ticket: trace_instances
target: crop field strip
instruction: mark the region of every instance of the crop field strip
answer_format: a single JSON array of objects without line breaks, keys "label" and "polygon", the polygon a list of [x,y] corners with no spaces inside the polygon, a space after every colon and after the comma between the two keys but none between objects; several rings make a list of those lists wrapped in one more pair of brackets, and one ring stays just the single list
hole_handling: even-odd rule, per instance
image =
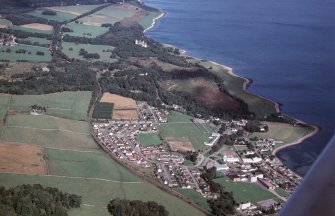
[{"label": "crop field strip", "polygon": [[[50,135],[48,130],[72,130],[78,132],[85,132],[88,128],[87,122],[77,120],[78,118],[71,119],[72,116],[82,116],[75,113],[82,111],[79,109],[73,109],[73,113],[66,119],[47,115],[35,116],[19,113],[9,116],[8,125],[15,125],[20,127],[13,131],[6,131],[5,135],[14,138],[17,136],[22,137],[20,141],[26,143],[30,140],[29,146],[35,146],[37,140],[41,147],[45,149],[45,159],[48,166],[48,175],[38,176],[31,174],[20,174],[0,173],[0,180],[5,187],[14,186],[20,184],[38,183],[48,186],[54,186],[66,191],[83,196],[83,204],[81,208],[69,211],[70,216],[108,215],[106,205],[110,199],[115,198],[140,199],[146,201],[152,200],[165,205],[171,215],[188,215],[190,212],[193,215],[202,215],[201,213],[181,201],[149,184],[144,182],[114,161],[108,155],[97,148],[98,146],[93,142],[95,149],[82,148],[82,142],[89,142],[93,141],[90,136],[82,137],[77,135],[73,137],[73,141],[81,144],[79,145],[72,145],[71,149],[59,142],[55,142],[52,146],[47,143],[51,140],[60,140],[64,135],[54,131]],[[0,107],[5,111],[9,106],[13,111],[25,112],[31,104],[46,105],[68,109],[65,107],[78,107],[78,104],[83,104],[80,97],[88,99],[85,104],[88,106],[89,100],[86,95],[92,95],[88,92],[64,92],[55,94],[36,96],[13,96],[13,100],[9,100],[10,95],[0,94],[0,97],[7,99],[7,104],[3,102]],[[73,104],[73,100],[71,100],[74,95],[78,98],[77,104]],[[15,142],[9,142],[8,145],[15,145]],[[37,129],[24,128],[26,127],[33,127]],[[32,133],[32,131],[37,131],[38,134]],[[9,127],[6,130],[14,129]],[[44,139],[39,137],[44,135]]]}]

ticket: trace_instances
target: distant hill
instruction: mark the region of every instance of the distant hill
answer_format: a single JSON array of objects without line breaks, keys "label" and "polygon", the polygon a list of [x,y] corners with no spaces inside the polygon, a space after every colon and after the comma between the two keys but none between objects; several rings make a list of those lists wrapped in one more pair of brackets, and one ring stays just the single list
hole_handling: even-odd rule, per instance
[{"label": "distant hill", "polygon": [[120,2],[120,0],[0,0],[0,5],[5,6],[24,7],[37,7],[56,6],[62,6],[80,4],[98,4],[110,2]]}]

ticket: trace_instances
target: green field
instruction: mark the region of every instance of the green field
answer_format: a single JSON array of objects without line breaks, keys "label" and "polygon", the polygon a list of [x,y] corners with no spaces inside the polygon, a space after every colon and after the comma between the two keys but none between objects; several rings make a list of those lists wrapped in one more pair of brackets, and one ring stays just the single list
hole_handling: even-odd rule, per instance
[{"label": "green field", "polygon": [[[25,61],[38,62],[47,62],[51,61],[51,55],[50,51],[46,48],[38,46],[34,46],[26,45],[19,44],[19,45],[12,46],[8,46],[0,45],[0,60],[8,60],[12,62],[23,60]],[[16,53],[14,52],[21,49],[23,49],[27,51],[25,54],[21,53]],[[45,53],[45,55],[44,56],[36,55],[36,51],[41,51]],[[10,49],[11,51],[10,53],[6,52],[7,49]],[[32,54],[28,54],[29,51]]]},{"label": "green field", "polygon": [[288,197],[290,195],[287,191],[280,187],[277,187],[275,190],[275,192],[279,195],[283,197]]},{"label": "green field", "polygon": [[160,12],[151,12],[151,11],[147,13],[149,14],[137,22],[145,29],[149,28],[152,24],[154,19],[160,15]]},{"label": "green field", "polygon": [[224,176],[226,177],[214,179],[216,183],[217,182],[223,185],[225,190],[231,192],[233,192],[233,195],[237,202],[251,202],[255,204],[260,201],[268,199],[276,198],[276,196],[270,192],[266,190],[261,188],[261,187],[254,183],[239,182],[235,182],[231,181],[228,177]]},{"label": "green field", "polygon": [[53,175],[78,177],[95,178],[108,179],[108,180],[128,182],[136,182],[140,181],[140,179],[118,164],[113,160],[106,154],[102,152],[81,152],[61,150],[51,149],[47,149],[48,160],[47,161],[49,169],[49,174]]},{"label": "green field", "polygon": [[193,215],[195,216],[203,214],[190,206],[170,195],[161,191],[155,187],[149,184],[141,182],[137,183],[124,183],[109,181],[104,181],[95,179],[47,176],[33,176],[9,174],[0,174],[0,181],[2,185],[7,187],[14,186],[21,184],[34,184],[38,183],[46,186],[57,187],[62,190],[71,193],[77,194],[82,196],[84,205],[79,209],[74,209],[69,211],[69,216],[91,216],[93,215],[106,216],[110,215],[105,207],[110,200],[114,198],[118,198],[137,199],[145,201],[155,201],[165,206],[170,213],[170,215],[181,216]]},{"label": "green field", "polygon": [[162,140],[161,139],[158,135],[157,133],[140,133],[136,135],[136,137],[137,141],[144,146],[147,146],[158,145],[162,144]]},{"label": "green field", "polygon": [[96,37],[105,33],[109,30],[109,28],[96,26],[91,25],[87,25],[73,22],[69,23],[64,27],[67,27],[73,30],[73,32],[64,32],[64,35],[76,36],[81,37],[85,37],[92,38]]},{"label": "green field", "polygon": [[88,16],[82,17],[84,18],[79,19],[79,21],[85,23],[83,24],[91,25],[100,26],[105,23],[109,23],[113,24],[122,20],[126,18],[126,17],[130,17],[134,15],[136,11],[134,7],[134,9],[121,7],[118,5],[114,4],[101,10],[94,13]]},{"label": "green field", "polygon": [[28,14],[37,17],[46,18],[44,19],[52,20],[56,21],[61,22],[72,19],[73,18],[77,16],[75,15],[58,11],[55,13],[58,13],[54,16],[50,15],[45,15],[41,13],[45,10],[38,9],[33,11],[32,11],[26,14]]},{"label": "green field", "polygon": [[5,19],[1,19],[0,17],[0,25],[3,25],[12,26],[12,24],[9,20]]},{"label": "green field", "polygon": [[10,100],[10,95],[8,94],[0,94],[0,123],[1,121],[0,126],[0,133],[2,133],[3,125],[3,120],[5,116],[6,110],[7,112],[7,107]]},{"label": "green field", "polygon": [[29,41],[33,43],[38,42],[36,43],[43,44],[50,44],[51,42],[51,41],[45,38],[29,37],[23,39],[21,40]]},{"label": "green field", "polygon": [[264,122],[269,128],[268,132],[264,133],[257,132],[252,134],[251,137],[256,137],[264,139],[265,138],[272,138],[278,141],[282,141],[285,143],[283,144],[291,143],[296,141],[300,138],[308,134],[312,131],[312,128],[303,127],[299,126],[295,127],[290,125],[290,124],[274,122]]},{"label": "green field", "polygon": [[220,66],[208,61],[202,61],[198,59],[191,59],[190,61],[199,63],[201,65],[207,68],[211,67],[210,71],[222,78],[224,81],[225,88],[228,92],[231,95],[241,99],[248,104],[249,110],[254,113],[258,116],[263,117],[264,115],[268,115],[272,113],[276,113],[275,107],[272,102],[261,97],[247,92],[243,90],[243,84],[245,80],[241,78],[232,75],[228,73],[225,69]]},{"label": "green field", "polygon": [[46,176],[11,174],[0,174],[0,181],[2,186],[8,187],[23,184],[34,184],[38,183],[47,186],[56,187],[69,193],[74,193],[83,197],[83,206],[79,209],[73,209],[69,211],[69,216],[89,216],[94,215],[105,216],[109,215],[106,208],[107,203],[114,198],[139,199],[145,201],[155,201],[165,206],[171,215],[202,215],[200,212],[176,198],[164,192],[149,184],[142,181],[113,160],[97,146],[89,134],[81,134],[88,131],[88,122],[71,120],[69,119],[86,117],[86,113],[90,99],[91,92],[65,92],[47,95],[21,96],[15,96],[10,100],[10,96],[5,94],[0,94],[0,108],[3,114],[7,107],[8,101],[10,101],[10,109],[12,114],[15,111],[27,111],[27,107],[33,104],[42,105],[57,108],[55,112],[57,115],[64,115],[63,112],[57,113],[58,109],[71,109],[70,114],[65,115],[68,119],[45,115],[41,116],[36,116],[25,114],[9,115],[7,121],[1,140],[31,144],[36,144],[46,147],[46,153],[45,157],[48,167],[48,175]]},{"label": "green field", "polygon": [[210,210],[210,208],[209,204],[208,204],[206,199],[199,193],[192,189],[186,189],[178,188],[174,188],[177,192],[188,198],[199,205],[205,209]]},{"label": "green field", "polygon": [[78,16],[82,14],[90,11],[102,5],[75,5],[73,6],[61,6],[51,7],[47,7],[47,9],[56,11],[57,12],[62,11],[60,12],[68,13],[73,15]]},{"label": "green field", "polygon": [[91,98],[92,93],[87,91],[77,92],[70,92],[66,92],[56,93],[40,95],[13,95],[12,100],[10,104],[10,109],[18,111],[29,111],[29,106],[36,104],[47,108],[47,114],[52,116],[70,119],[77,120],[83,120],[87,121],[87,113],[89,102]]},{"label": "green field", "polygon": [[172,122],[187,122],[187,123],[191,122],[192,118],[191,116],[178,112],[174,111],[171,111],[167,118],[167,119],[169,123]]},{"label": "green field", "polygon": [[[88,60],[82,57],[84,56],[79,56],[79,52],[82,48],[86,50],[89,53],[97,53],[100,55],[100,59],[94,59],[90,61],[100,61],[109,62],[111,63],[116,61],[116,59],[110,57],[112,53],[111,51],[115,48],[111,46],[101,45],[81,44],[72,43],[68,42],[62,42],[62,52],[68,56],[70,58],[72,58],[82,60]],[[106,52],[108,49],[110,51]],[[105,50],[105,51],[104,53],[103,50]],[[72,48],[72,50],[69,49]]]}]

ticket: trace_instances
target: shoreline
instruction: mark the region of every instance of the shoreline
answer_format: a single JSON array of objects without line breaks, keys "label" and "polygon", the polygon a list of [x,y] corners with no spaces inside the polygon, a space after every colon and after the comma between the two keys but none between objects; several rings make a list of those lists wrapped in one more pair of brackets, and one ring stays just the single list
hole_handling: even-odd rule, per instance
[{"label": "shoreline", "polygon": [[[317,134],[320,130],[318,126],[306,123],[302,121],[295,118],[292,118],[299,123],[302,123],[307,125],[313,128],[313,131],[312,131],[304,136],[293,142],[282,145],[275,149],[272,153],[281,163],[282,165],[286,167],[294,173],[299,176],[294,170],[288,168],[276,154],[279,151],[290,146],[300,144],[307,139]],[[227,73],[233,76],[240,78],[244,80],[243,85],[242,87],[244,91],[250,94],[253,94],[251,93],[246,91],[251,83],[249,79],[245,77],[235,74],[233,68],[230,67],[226,65],[218,63],[214,61],[208,61],[213,64],[221,67],[227,71]],[[274,104],[276,112],[281,114],[281,108],[282,104],[273,100],[260,95],[255,95],[271,102]],[[154,18],[151,26],[144,30],[144,33],[150,29],[153,28],[156,23],[157,20],[161,18],[165,15],[164,11],[160,9],[158,9],[161,13],[158,17]],[[185,55],[186,57],[187,50],[181,49],[181,55]],[[165,44],[172,47],[177,48],[176,46],[168,44]],[[203,59],[199,58],[189,56],[196,59],[202,60]]]},{"label": "shoreline", "polygon": [[164,16],[165,16],[165,12],[160,9],[158,9],[160,13],[158,16],[153,19],[151,25],[145,29],[144,29],[143,33],[144,33],[149,30],[155,26],[156,22]]}]

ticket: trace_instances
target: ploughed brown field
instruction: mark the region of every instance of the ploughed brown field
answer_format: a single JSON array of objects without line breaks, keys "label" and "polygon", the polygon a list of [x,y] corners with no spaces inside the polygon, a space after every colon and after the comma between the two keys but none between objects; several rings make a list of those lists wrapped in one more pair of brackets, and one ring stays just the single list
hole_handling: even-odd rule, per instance
[{"label": "ploughed brown field", "polygon": [[112,115],[112,119],[115,120],[137,120],[138,118],[137,110],[115,110],[114,108]]},{"label": "ploughed brown field", "polygon": [[29,28],[32,29],[41,30],[48,31],[53,29],[54,28],[50,25],[43,24],[37,23],[33,23],[29,24],[21,25],[21,27]]},{"label": "ploughed brown field", "polygon": [[191,79],[179,80],[169,80],[164,82],[163,85],[166,90],[170,91],[174,90],[187,93],[191,96],[207,105],[208,107],[212,108],[216,108],[228,110],[233,110],[238,109],[240,105],[238,101],[237,101],[226,93],[220,91],[216,83],[213,81],[203,78],[189,78]]},{"label": "ploughed brown field", "polygon": [[101,99],[100,98],[100,102],[106,103],[110,103],[114,104],[112,119],[117,120],[133,120],[138,119],[137,108],[137,106],[136,101],[130,98],[125,97],[114,94],[108,93],[104,93]]},{"label": "ploughed brown field", "polygon": [[188,151],[194,152],[195,150],[192,145],[192,144],[188,139],[184,138],[166,137],[164,139],[168,144],[171,150],[171,151],[180,152],[190,152]]},{"label": "ploughed brown field", "polygon": [[0,142],[0,172],[11,173],[31,174],[44,175],[46,174],[46,165],[43,156],[44,152],[43,148],[38,146],[25,144],[9,144],[4,142]]}]

